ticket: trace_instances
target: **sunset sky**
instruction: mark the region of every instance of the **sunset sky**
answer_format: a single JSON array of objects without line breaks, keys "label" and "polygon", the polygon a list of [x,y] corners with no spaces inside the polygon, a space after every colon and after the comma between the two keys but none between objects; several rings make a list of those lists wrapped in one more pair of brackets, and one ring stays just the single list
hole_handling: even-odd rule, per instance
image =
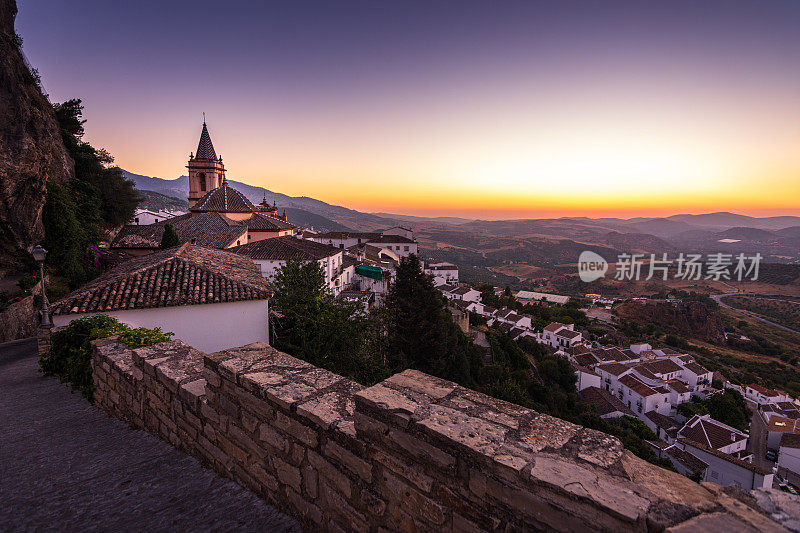
[{"label": "sunset sky", "polygon": [[495,218],[557,216],[654,216],[727,210],[753,215],[800,214],[800,3],[794,0],[629,2],[511,1],[223,2],[133,2],[33,0],[21,2],[16,28],[24,40],[23,51],[40,72],[52,102],[82,97],[88,122],[86,140],[111,152],[120,166],[132,172],[172,179],[184,173],[189,153],[196,149],[204,111],[216,150],[223,156],[230,178],[295,196],[307,196],[365,211]]}]

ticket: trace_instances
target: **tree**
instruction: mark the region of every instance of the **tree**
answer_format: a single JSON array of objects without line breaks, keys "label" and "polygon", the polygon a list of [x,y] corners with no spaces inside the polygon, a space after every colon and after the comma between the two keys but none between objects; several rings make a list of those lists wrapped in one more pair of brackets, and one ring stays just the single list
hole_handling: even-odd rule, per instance
[{"label": "tree", "polygon": [[276,348],[316,365],[364,384],[371,385],[389,377],[384,354],[386,342],[383,325],[376,315],[361,312],[359,304],[336,301],[328,293],[323,271],[317,262],[288,261],[278,272],[273,281],[274,294],[272,305],[281,316],[275,320],[273,330],[275,337],[274,344]]},{"label": "tree", "polygon": [[393,284],[386,301],[386,315],[389,346],[389,368],[393,371],[401,371],[407,368],[412,368],[474,388],[476,383],[474,378],[480,369],[481,359],[479,352],[454,322],[439,291],[435,289],[431,278],[424,274],[418,257],[413,254],[406,258],[402,258]]},{"label": "tree", "polygon": [[72,287],[76,286],[83,282],[86,274],[80,260],[88,244],[88,238],[84,227],[78,220],[78,210],[68,188],[51,179],[48,181],[46,199],[42,214],[42,219],[45,230],[45,238],[44,245],[48,252],[48,263],[56,266]]},{"label": "tree", "polygon": [[172,248],[182,245],[176,231],[173,225],[169,223],[166,223],[164,229],[161,241],[159,247],[161,249],[165,249]]},{"label": "tree", "polygon": [[81,266],[90,245],[106,239],[107,228],[120,226],[131,218],[139,201],[139,196],[131,181],[124,179],[120,168],[110,166],[114,159],[105,150],[97,150],[81,139],[84,133],[83,107],[80,99],[73,99],[53,106],[55,115],[60,127],[64,146],[75,164],[75,176],[63,184],[51,179],[48,183],[43,219],[46,246],[50,252],[49,263],[68,280],[73,288],[83,282],[95,272],[91,265]]}]

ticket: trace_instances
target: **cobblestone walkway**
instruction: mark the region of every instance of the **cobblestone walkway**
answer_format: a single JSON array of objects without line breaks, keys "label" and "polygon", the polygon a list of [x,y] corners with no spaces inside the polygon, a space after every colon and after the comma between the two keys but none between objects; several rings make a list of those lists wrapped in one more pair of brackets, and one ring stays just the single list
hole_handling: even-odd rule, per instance
[{"label": "cobblestone walkway", "polygon": [[272,508],[250,492],[204,468],[194,459],[181,453],[148,433],[130,428],[91,405],[56,379],[43,377],[37,370],[35,339],[0,344],[0,531],[60,530],[65,531],[300,531],[295,521]]}]

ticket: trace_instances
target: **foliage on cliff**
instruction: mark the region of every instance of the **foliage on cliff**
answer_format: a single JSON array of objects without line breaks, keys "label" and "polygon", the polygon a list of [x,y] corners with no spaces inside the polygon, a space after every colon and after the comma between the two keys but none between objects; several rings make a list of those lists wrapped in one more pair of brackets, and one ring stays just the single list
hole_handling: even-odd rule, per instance
[{"label": "foliage on cliff", "polygon": [[132,328],[106,315],[96,315],[73,321],[63,330],[53,333],[49,352],[43,355],[39,362],[40,369],[44,374],[58,377],[61,382],[69,383],[73,390],[78,390],[91,402],[93,398],[94,387],[92,379],[90,341],[118,334],[120,342],[133,349],[171,340],[172,333],[164,333],[160,329]]},{"label": "foliage on cliff", "polygon": [[107,229],[123,224],[131,218],[139,201],[139,196],[131,181],[125,179],[118,167],[112,167],[113,158],[104,150],[98,150],[82,140],[85,121],[82,117],[83,107],[80,100],[73,99],[53,106],[56,118],[60,127],[62,140],[69,154],[75,162],[75,175],[71,181],[63,184],[52,180],[48,183],[46,200],[42,217],[45,229],[45,246],[51,254],[48,260],[75,287],[93,276],[96,266],[90,254],[90,245],[103,240]]}]

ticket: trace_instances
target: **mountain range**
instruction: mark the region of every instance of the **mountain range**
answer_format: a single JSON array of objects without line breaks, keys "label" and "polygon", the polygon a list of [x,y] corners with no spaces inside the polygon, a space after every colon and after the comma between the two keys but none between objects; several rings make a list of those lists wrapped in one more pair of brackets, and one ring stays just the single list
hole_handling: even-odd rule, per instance
[{"label": "mountain range", "polygon": [[[597,246],[609,252],[662,253],[761,253],[769,262],[800,262],[800,216],[755,217],[727,212],[700,214],[680,214],[664,217],[611,218],[567,217],[546,219],[480,220],[456,217],[430,217],[385,213],[366,213],[307,197],[294,197],[230,179],[230,184],[255,203],[264,200],[277,203],[279,211],[286,209],[289,220],[297,224],[323,231],[373,231],[400,224],[413,228],[422,247],[429,250],[474,254],[475,262],[520,262],[533,264],[554,263],[567,260],[576,249],[588,245]],[[185,198],[188,190],[188,176],[170,180],[124,172],[139,190],[150,191],[181,199]]]}]

